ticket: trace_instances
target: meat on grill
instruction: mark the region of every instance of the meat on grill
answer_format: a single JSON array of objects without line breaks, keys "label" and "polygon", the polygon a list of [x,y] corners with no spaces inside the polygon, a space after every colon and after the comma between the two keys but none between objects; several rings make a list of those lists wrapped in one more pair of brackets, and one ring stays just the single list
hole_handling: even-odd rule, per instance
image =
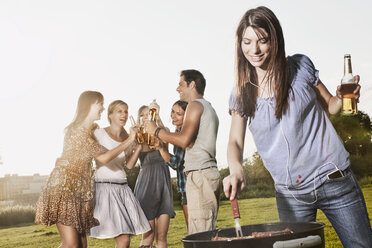
[{"label": "meat on grill", "polygon": [[277,231],[258,232],[253,232],[250,236],[236,237],[219,237],[217,236],[212,238],[211,240],[213,241],[222,240],[220,241],[226,240],[231,241],[229,240],[247,239],[259,238],[277,236],[284,235],[293,233],[293,231],[288,228],[285,228],[285,229]]}]

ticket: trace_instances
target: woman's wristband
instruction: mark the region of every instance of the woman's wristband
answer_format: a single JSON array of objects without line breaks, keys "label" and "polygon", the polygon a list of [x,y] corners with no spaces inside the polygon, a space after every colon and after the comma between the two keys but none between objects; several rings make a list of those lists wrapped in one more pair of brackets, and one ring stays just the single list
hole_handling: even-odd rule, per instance
[{"label": "woman's wristband", "polygon": [[155,137],[159,139],[159,135],[158,137],[160,130],[164,129],[160,127],[157,127],[154,133]]}]

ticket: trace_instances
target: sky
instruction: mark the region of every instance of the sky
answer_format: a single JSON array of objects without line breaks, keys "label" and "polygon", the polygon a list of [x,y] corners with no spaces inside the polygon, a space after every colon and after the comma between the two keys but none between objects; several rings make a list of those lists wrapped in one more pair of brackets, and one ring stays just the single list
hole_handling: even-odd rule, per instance
[{"label": "sky", "polygon": [[[333,94],[343,75],[343,54],[351,54],[353,72],[361,76],[361,96],[359,109],[372,116],[372,62],[371,1],[355,0],[325,1],[321,0],[303,1],[276,0],[268,1],[245,0],[221,1],[211,0],[127,1],[123,0],[97,1],[66,0],[62,1],[46,0],[0,0],[0,154],[1,158],[0,177],[7,174],[30,175],[37,173],[44,175],[49,174],[54,166],[55,160],[62,152],[64,129],[73,119],[78,97],[84,90],[94,90],[102,92],[105,98],[105,109],[114,100],[120,99],[129,103],[129,114],[136,118],[138,108],[156,99],[161,108],[160,115],[166,126],[173,130],[169,117],[171,106],[179,98],[176,90],[179,80],[179,71],[186,69],[197,69],[203,73],[207,81],[204,97],[212,103],[219,117],[220,123],[217,144],[217,159],[219,168],[227,167],[226,151],[230,125],[230,117],[228,113],[228,98],[234,83],[234,63],[235,33],[239,20],[248,9],[263,5],[269,7],[277,16],[283,28],[287,56],[299,53],[308,55],[320,73],[320,78]],[[244,158],[249,157],[257,150],[249,130],[246,136]],[[106,110],[98,124],[102,127],[108,126]]]}]

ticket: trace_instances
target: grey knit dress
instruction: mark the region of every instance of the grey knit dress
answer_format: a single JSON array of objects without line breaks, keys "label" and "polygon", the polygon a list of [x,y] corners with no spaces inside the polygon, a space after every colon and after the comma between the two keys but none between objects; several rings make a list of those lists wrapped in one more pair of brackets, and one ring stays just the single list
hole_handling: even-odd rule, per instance
[{"label": "grey knit dress", "polygon": [[140,204],[148,220],[153,220],[163,214],[168,214],[170,218],[174,218],[175,214],[173,206],[173,196],[170,175],[169,169],[158,150],[155,150],[147,152],[140,152],[141,169],[135,187],[134,193]]}]

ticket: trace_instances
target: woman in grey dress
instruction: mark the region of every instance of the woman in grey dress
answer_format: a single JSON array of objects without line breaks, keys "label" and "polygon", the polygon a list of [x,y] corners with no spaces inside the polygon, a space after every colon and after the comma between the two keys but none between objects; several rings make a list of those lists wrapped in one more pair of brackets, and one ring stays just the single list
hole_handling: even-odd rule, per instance
[{"label": "woman in grey dress", "polygon": [[[172,189],[169,169],[158,150],[152,149],[147,145],[142,145],[142,150],[139,156],[141,164],[141,170],[137,179],[134,193],[140,204],[149,222],[153,232],[149,232],[142,235],[141,246],[150,246],[156,238],[156,248],[167,247],[167,235],[170,218],[174,218],[175,214],[173,207],[173,202]],[[138,119],[143,118],[147,118],[149,109],[147,106],[142,106],[138,112]],[[161,122],[158,116],[157,117],[158,122]]]}]

